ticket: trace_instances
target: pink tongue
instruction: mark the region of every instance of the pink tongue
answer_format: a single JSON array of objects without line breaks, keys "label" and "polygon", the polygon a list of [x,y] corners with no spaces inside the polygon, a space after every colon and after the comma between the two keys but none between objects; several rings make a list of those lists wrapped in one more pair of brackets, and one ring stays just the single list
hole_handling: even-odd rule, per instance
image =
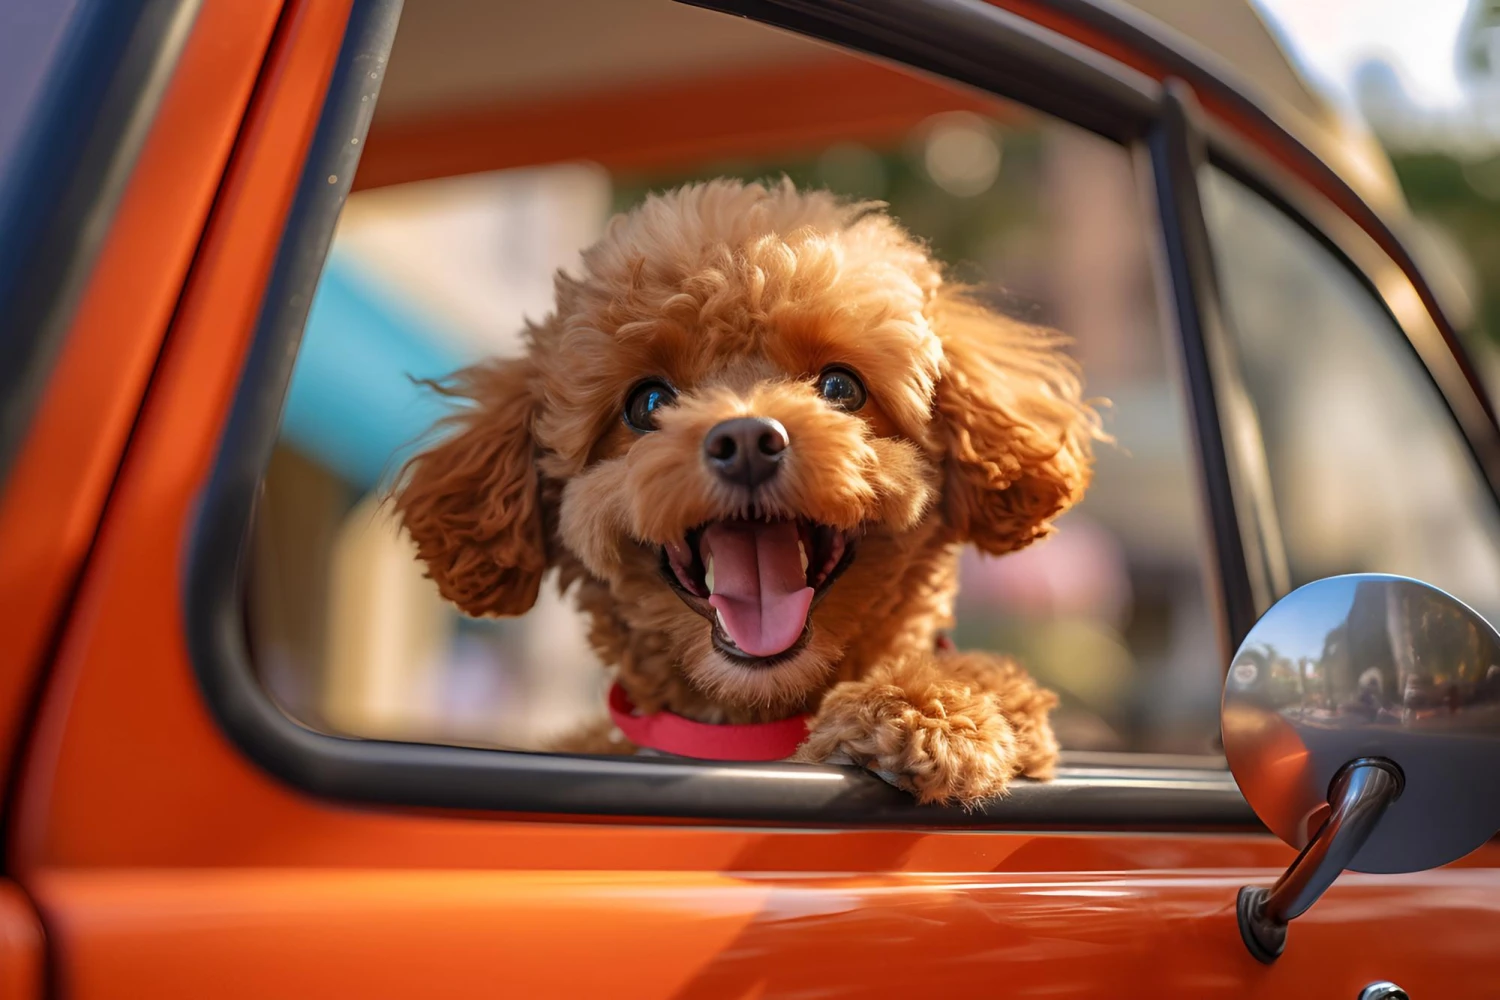
[{"label": "pink tongue", "polygon": [[714,523],[705,529],[701,543],[703,560],[713,559],[714,584],[709,603],[719,612],[724,629],[736,646],[748,655],[761,657],[779,654],[797,642],[805,626],[814,592],[807,584],[798,546],[799,534],[795,521],[773,523],[738,521]]}]

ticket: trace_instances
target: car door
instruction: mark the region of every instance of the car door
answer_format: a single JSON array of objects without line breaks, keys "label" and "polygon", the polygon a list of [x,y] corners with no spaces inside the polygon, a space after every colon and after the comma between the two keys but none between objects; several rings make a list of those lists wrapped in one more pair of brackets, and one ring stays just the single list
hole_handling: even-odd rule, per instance
[{"label": "car door", "polygon": [[[210,4],[131,1],[117,4],[30,3],[0,15],[0,274],[0,595],[0,787],[9,803],[43,667],[90,546],[150,373],[247,104],[279,4]],[[32,902],[7,865],[0,881],[0,993],[7,997],[40,997],[45,986],[44,938]]]},{"label": "car door", "polygon": [[[1075,758],[1052,783],[1026,784],[978,813],[920,808],[870,775],[835,767],[563,756],[336,734],[286,712],[261,683],[247,637],[244,590],[254,506],[273,452],[299,340],[384,75],[400,8],[386,0],[290,3],[276,14],[266,60],[180,296],[48,671],[8,827],[8,864],[43,915],[55,991],[71,996],[871,996],[991,990],[1021,996],[1357,996],[1366,983],[1389,978],[1417,995],[1482,995],[1500,970],[1493,948],[1500,855],[1489,846],[1451,868],[1412,876],[1346,876],[1295,926],[1285,956],[1266,967],[1245,951],[1234,916],[1238,888],[1274,880],[1294,854],[1258,826],[1225,770],[1148,757]],[[1109,51],[1132,55],[1133,68],[1095,48],[1103,21],[1076,22],[1073,5],[1036,6],[1051,27],[976,1],[736,4],[735,10],[1024,102],[1126,146],[1142,160],[1165,266],[1161,269],[1201,464],[1216,600],[1228,649],[1292,578],[1283,570],[1285,499],[1267,493],[1278,468],[1253,434],[1277,403],[1254,397],[1237,344],[1235,308],[1220,308],[1219,289],[1240,274],[1201,211],[1202,129],[1236,175],[1265,176],[1264,156],[1232,149],[1233,113],[1211,81],[1163,86],[1166,69],[1120,34]],[[1452,419],[1466,387],[1448,377],[1460,363],[1440,338],[1407,359],[1438,380],[1436,431],[1483,486],[1471,439],[1484,427]],[[1307,205],[1332,212],[1327,176],[1287,178],[1304,206],[1270,203],[1305,232]],[[1369,336],[1409,335],[1367,284],[1353,286],[1388,327]],[[1369,236],[1391,279],[1422,288]],[[200,19],[242,7],[206,3]]]}]

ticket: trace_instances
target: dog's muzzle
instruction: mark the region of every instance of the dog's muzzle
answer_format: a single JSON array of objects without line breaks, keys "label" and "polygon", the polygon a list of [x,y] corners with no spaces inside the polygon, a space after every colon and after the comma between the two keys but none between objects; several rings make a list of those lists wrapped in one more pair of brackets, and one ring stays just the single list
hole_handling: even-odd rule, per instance
[{"label": "dog's muzzle", "polygon": [[724,482],[752,490],[773,477],[779,470],[781,461],[790,444],[786,428],[778,421],[765,417],[741,417],[724,421],[711,428],[705,437],[703,449],[706,463]]}]

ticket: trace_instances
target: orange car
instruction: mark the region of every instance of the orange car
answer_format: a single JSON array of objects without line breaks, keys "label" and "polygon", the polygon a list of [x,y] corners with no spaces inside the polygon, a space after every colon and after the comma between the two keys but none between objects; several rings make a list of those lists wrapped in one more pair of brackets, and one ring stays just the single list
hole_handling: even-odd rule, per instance
[{"label": "orange car", "polygon": [[[1220,756],[1080,751],[1057,776],[974,813],[919,807],[869,774],[835,767],[562,756],[394,738],[317,725],[268,692],[244,606],[251,527],[313,295],[350,189],[586,158],[611,170],[672,170],[823,139],[890,138],[935,114],[1006,106],[1069,123],[1134,165],[1147,218],[1200,499],[1207,584],[1195,591],[1219,628],[1217,644],[1187,667],[1216,690],[1233,651],[1278,596],[1331,571],[1382,570],[1430,579],[1486,614],[1500,611],[1500,582],[1464,561],[1500,551],[1500,430],[1438,298],[1397,235],[1402,206],[1380,172],[1153,20],[1098,0],[706,0],[702,5],[838,46],[791,62],[663,34],[650,59],[615,58],[633,24],[652,25],[662,3],[578,4],[620,43],[588,51],[589,84],[565,81],[493,106],[460,101],[465,79],[500,80],[533,47],[565,49],[590,29],[541,5],[410,4],[429,94],[406,91],[401,118],[375,114],[400,16],[400,0],[121,0],[107,4],[36,3],[0,43],[0,214],[0,738],[5,858],[0,887],[0,997],[573,996],[631,998],[914,996],[1399,997],[1480,997],[1500,990],[1500,851],[1490,843],[1444,869],[1342,878],[1295,924],[1283,956],[1256,961],[1235,918],[1240,887],[1273,883],[1296,857],[1252,812]],[[1378,470],[1391,497],[1439,484],[1422,519],[1398,504],[1378,529],[1339,533],[1347,509],[1373,499],[1346,470]],[[1237,255],[1238,233],[1260,225],[1312,304],[1289,324],[1276,286]],[[1297,410],[1266,374],[1320,376],[1354,372],[1360,392],[1312,391],[1353,409]],[[1284,490],[1282,449],[1304,438],[1331,473],[1306,492]],[[1236,676],[1294,685],[1298,671],[1270,657],[1237,661]],[[607,76],[672,56],[678,77],[629,88]],[[483,25],[504,14],[512,55],[487,57]],[[1336,444],[1360,425],[1396,428],[1364,452]],[[1333,534],[1347,543],[1328,563],[1309,562],[1310,544]],[[1367,545],[1408,535],[1417,541],[1383,563]]]}]

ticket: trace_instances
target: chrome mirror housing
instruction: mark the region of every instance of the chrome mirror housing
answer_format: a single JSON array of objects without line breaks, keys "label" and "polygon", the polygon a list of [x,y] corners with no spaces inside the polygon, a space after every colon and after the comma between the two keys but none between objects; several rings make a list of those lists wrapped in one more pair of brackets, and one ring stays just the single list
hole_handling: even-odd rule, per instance
[{"label": "chrome mirror housing", "polygon": [[1500,634],[1476,612],[1441,590],[1411,579],[1363,573],[1322,579],[1299,588],[1274,605],[1248,633],[1226,675],[1221,715],[1224,749],[1233,776],[1258,818],[1301,855],[1272,888],[1248,886],[1241,890],[1237,912],[1245,944],[1261,962],[1273,962],[1284,948],[1288,923],[1308,909],[1344,869],[1374,873],[1414,872],[1440,866],[1463,857],[1500,831]]}]

